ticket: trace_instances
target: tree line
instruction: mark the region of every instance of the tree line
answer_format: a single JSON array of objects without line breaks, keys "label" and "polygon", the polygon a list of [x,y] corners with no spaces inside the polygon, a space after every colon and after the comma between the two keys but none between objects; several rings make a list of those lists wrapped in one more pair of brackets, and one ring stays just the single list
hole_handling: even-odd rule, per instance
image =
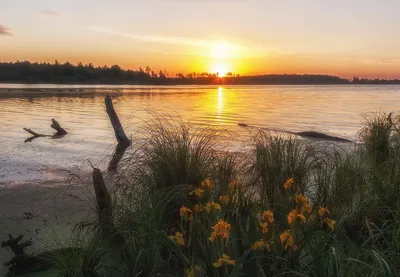
[{"label": "tree line", "polygon": [[165,70],[156,72],[148,66],[139,68],[138,70],[124,69],[117,65],[96,67],[92,64],[86,64],[78,63],[76,66],[68,62],[62,63],[56,61],[53,63],[41,63],[25,61],[19,61],[15,62],[0,62],[0,82],[4,83],[8,82],[13,83],[40,83],[79,84],[127,84],[182,85],[201,85],[224,84],[238,85],[277,84],[400,84],[400,80],[366,79],[360,79],[356,76],[351,80],[341,78],[337,76],[317,74],[274,74],[250,76],[242,76],[229,72],[222,78],[216,73],[203,72],[199,73],[194,72],[187,74],[180,73],[174,74],[170,74]]}]

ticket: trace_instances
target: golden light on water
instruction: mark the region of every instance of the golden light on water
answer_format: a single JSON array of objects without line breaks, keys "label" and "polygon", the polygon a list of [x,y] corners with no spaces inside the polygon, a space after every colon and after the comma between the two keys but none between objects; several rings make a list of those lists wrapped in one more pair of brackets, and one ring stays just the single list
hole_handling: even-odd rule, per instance
[{"label": "golden light on water", "polygon": [[224,106],[224,92],[222,87],[220,87],[218,88],[217,101],[217,116],[220,117]]}]

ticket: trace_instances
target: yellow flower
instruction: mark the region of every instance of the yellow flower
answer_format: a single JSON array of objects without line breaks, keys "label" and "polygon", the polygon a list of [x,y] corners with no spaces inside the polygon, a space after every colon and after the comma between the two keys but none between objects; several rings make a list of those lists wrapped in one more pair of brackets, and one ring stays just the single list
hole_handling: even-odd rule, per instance
[{"label": "yellow flower", "polygon": [[266,222],[262,223],[260,223],[261,231],[263,233],[267,233],[268,231],[268,223]]},{"label": "yellow flower", "polygon": [[327,208],[322,207],[318,210],[318,214],[321,218],[322,217],[326,215],[331,213],[330,212]]},{"label": "yellow flower", "polygon": [[311,216],[312,210],[312,205],[308,203],[304,205],[303,205],[301,209],[301,213],[309,217]]},{"label": "yellow flower", "polygon": [[201,182],[201,186],[205,188],[208,187],[206,188],[211,189],[213,185],[211,180],[207,178],[206,180],[205,178],[205,180]]},{"label": "yellow flower", "polygon": [[262,238],[261,240],[257,241],[253,244],[253,250],[255,251],[259,249],[261,249],[266,246],[265,242]]},{"label": "yellow flower", "polygon": [[205,190],[199,189],[201,188],[196,188],[195,190],[189,193],[190,196],[195,195],[199,197],[201,196],[204,191]]},{"label": "yellow flower", "polygon": [[294,179],[292,178],[290,178],[285,182],[284,187],[286,189],[287,189],[291,187],[294,181]]},{"label": "yellow flower", "polygon": [[239,184],[237,179],[235,179],[229,184],[229,188],[232,189],[239,187]]},{"label": "yellow flower", "polygon": [[186,276],[189,277],[195,277],[199,275],[200,273],[201,275],[201,267],[197,265],[196,265],[194,266],[193,266],[186,270]]},{"label": "yellow flower", "polygon": [[221,209],[220,205],[212,201],[212,202],[207,203],[206,208],[205,208],[208,214],[209,213],[214,209],[215,210],[221,210]]},{"label": "yellow flower", "polygon": [[295,202],[298,204],[303,204],[303,205],[308,203],[307,199],[305,198],[303,194],[296,194],[295,197]]},{"label": "yellow flower", "polygon": [[266,211],[264,211],[261,217],[262,220],[266,222],[273,223],[274,221],[274,216],[272,211],[268,210]]},{"label": "yellow flower", "polygon": [[180,215],[181,217],[188,216],[189,218],[190,221],[193,217],[192,214],[192,210],[191,210],[188,208],[184,206],[183,205],[180,209]]},{"label": "yellow flower", "polygon": [[224,205],[228,205],[229,201],[229,196],[225,195],[227,196],[220,196],[219,198],[222,204],[223,203]]},{"label": "yellow flower", "polygon": [[212,265],[217,268],[222,266],[225,265],[235,265],[235,260],[232,260],[228,255],[224,254],[223,254],[222,258],[218,258],[220,259],[215,263]]},{"label": "yellow flower", "polygon": [[306,220],[305,216],[302,214],[298,214],[297,216],[297,220],[298,219],[302,221],[305,222]]},{"label": "yellow flower", "polygon": [[214,241],[217,236],[219,236],[223,238],[223,239],[227,239],[229,236],[229,232],[231,228],[231,225],[225,221],[221,219],[220,219],[216,225],[211,228],[214,230],[209,239],[210,241]]},{"label": "yellow flower", "polygon": [[302,214],[300,214],[296,211],[298,210],[292,210],[287,216],[288,224],[291,225],[294,220],[299,219],[301,221],[305,222],[306,220],[305,216]]},{"label": "yellow flower", "polygon": [[184,241],[183,234],[179,232],[177,232],[176,231],[175,236],[169,236],[170,239],[175,241],[178,244],[183,246],[184,245]]},{"label": "yellow flower", "polygon": [[333,230],[334,232],[335,225],[336,223],[337,222],[328,218],[327,218],[323,220],[325,221],[324,222],[328,225],[332,232]]},{"label": "yellow flower", "polygon": [[295,210],[291,211],[287,216],[288,224],[291,225],[291,223],[295,220],[297,215],[297,211]]},{"label": "yellow flower", "polygon": [[294,244],[294,239],[291,231],[290,230],[286,230],[283,234],[280,235],[280,240],[283,245],[284,243],[284,247],[286,251],[290,246],[294,252],[297,248],[297,246],[298,245]]},{"label": "yellow flower", "polygon": [[201,204],[195,204],[193,208],[193,211],[197,213],[201,212],[203,209],[203,205]]}]

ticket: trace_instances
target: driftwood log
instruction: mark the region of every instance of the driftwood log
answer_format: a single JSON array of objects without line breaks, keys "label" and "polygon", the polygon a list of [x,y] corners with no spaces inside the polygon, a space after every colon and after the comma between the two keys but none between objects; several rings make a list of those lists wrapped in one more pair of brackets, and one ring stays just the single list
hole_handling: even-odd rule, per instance
[{"label": "driftwood log", "polygon": [[[353,141],[344,138],[333,136],[328,135],[323,133],[312,131],[296,132],[274,129],[262,128],[267,130],[281,132],[298,136],[310,139],[324,140],[328,141],[343,142],[350,143]],[[243,127],[251,127],[255,128],[255,127],[242,123],[238,123],[238,126]]]},{"label": "driftwood log", "polygon": [[131,145],[131,142],[127,136],[121,124],[113,105],[112,99],[108,94],[105,98],[105,101],[106,111],[108,115],[115,133],[115,136],[119,144],[124,144]]},{"label": "driftwood log", "polygon": [[73,251],[77,251],[79,248],[64,248],[48,251],[43,252],[37,255],[27,255],[24,249],[32,245],[32,238],[25,242],[21,242],[23,238],[23,234],[15,238],[10,234],[8,236],[8,240],[1,242],[1,247],[4,248],[9,247],[13,252],[15,256],[9,261],[4,262],[4,266],[8,268],[8,272],[6,276],[19,276],[24,274],[46,270],[51,268],[55,264],[51,261],[55,258],[54,257],[62,255],[63,256]]},{"label": "driftwood log", "polygon": [[42,137],[50,137],[53,139],[61,138],[63,136],[69,133],[64,129],[61,126],[55,119],[50,120],[52,121],[51,128],[55,129],[57,132],[52,135],[48,135],[37,133],[32,130],[28,128],[23,128],[23,130],[27,132],[32,135],[32,136],[25,140],[25,142],[30,142],[37,138]]},{"label": "driftwood log", "polygon": [[128,147],[133,143],[130,141],[123,128],[116,112],[113,105],[112,99],[108,94],[105,98],[105,102],[106,110],[113,128],[118,144],[113,155],[112,159],[109,164],[108,169],[110,171],[115,171],[119,163],[123,157]]},{"label": "driftwood log", "polygon": [[50,120],[52,121],[51,128],[55,129],[58,132],[52,136],[58,135],[56,136],[62,136],[67,134],[67,131],[61,127],[59,123],[54,119]]},{"label": "driftwood log", "polygon": [[114,226],[113,219],[112,203],[111,196],[105,184],[103,176],[101,172],[98,168],[93,168],[93,172],[92,174],[97,206],[97,211],[99,219],[100,227],[104,236],[107,237],[113,234],[115,230]]}]

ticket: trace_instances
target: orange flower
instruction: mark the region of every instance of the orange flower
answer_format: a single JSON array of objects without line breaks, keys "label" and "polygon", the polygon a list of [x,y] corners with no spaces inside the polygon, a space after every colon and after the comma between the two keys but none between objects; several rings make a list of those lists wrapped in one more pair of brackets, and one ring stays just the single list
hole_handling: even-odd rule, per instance
[{"label": "orange flower", "polygon": [[328,218],[324,219],[324,222],[328,225],[331,230],[331,231],[335,231],[334,230],[336,224],[336,221],[332,220]]},{"label": "orange flower", "polygon": [[261,217],[262,220],[266,222],[273,223],[274,221],[274,216],[272,211],[268,210],[266,211],[264,211]]},{"label": "orange flower", "polygon": [[175,241],[178,244],[183,246],[184,245],[184,241],[183,234],[179,232],[177,232],[176,231],[175,236],[169,236],[170,239]]},{"label": "orange flower", "polygon": [[205,190],[199,189],[201,188],[197,188],[191,192],[189,192],[189,194],[190,196],[195,195],[199,197],[201,196],[204,191]]},{"label": "orange flower", "polygon": [[206,180],[205,178],[205,180],[201,182],[201,186],[205,188],[211,189],[213,185],[211,180],[207,178]]},{"label": "orange flower", "polygon": [[231,228],[231,225],[225,221],[221,219],[220,219],[216,225],[211,228],[214,230],[209,239],[211,240],[209,241],[214,241],[217,236],[224,238],[222,239],[227,239],[229,236],[229,232]]},{"label": "orange flower", "polygon": [[229,201],[229,196],[225,195],[227,196],[220,196],[219,198],[222,204],[223,203],[224,205],[228,205]]},{"label": "orange flower", "polygon": [[299,214],[296,210],[292,210],[287,216],[288,224],[291,225],[294,220],[299,219],[301,221],[305,222],[306,220],[305,216],[303,214]]},{"label": "orange flower", "polygon": [[291,223],[295,220],[297,215],[297,211],[295,210],[291,211],[287,216],[288,224],[291,225]]},{"label": "orange flower", "polygon": [[286,189],[287,189],[291,187],[294,181],[294,178],[290,178],[285,182],[284,187]]},{"label": "orange flower", "polygon": [[270,252],[270,245],[267,243],[262,239],[258,241],[256,241],[253,245],[253,247],[252,247],[254,251],[261,250],[265,247],[268,252]]},{"label": "orange flower", "polygon": [[235,265],[235,260],[232,260],[228,255],[224,254],[223,254],[222,258],[218,258],[220,259],[215,263],[212,265],[217,268],[222,266],[225,265]]},{"label": "orange flower", "polygon": [[294,244],[294,238],[292,234],[291,230],[287,230],[282,234],[280,235],[280,239],[281,243],[285,246],[284,247],[286,251],[290,246],[294,252],[297,248],[297,246],[298,245]]},{"label": "orange flower", "polygon": [[262,223],[260,223],[261,231],[263,233],[267,233],[268,231],[268,223],[266,222]]},{"label": "orange flower", "polygon": [[305,198],[303,194],[296,194],[295,197],[295,202],[298,204],[303,204],[303,205],[308,203],[307,199]]},{"label": "orange flower", "polygon": [[192,214],[192,210],[191,210],[188,208],[184,206],[183,205],[180,209],[180,216],[183,217],[189,216],[188,217],[190,221],[193,217]]},{"label": "orange flower", "polygon": [[206,208],[205,208],[208,214],[209,213],[214,209],[215,210],[221,210],[221,209],[220,205],[212,201],[212,202],[207,203]]},{"label": "orange flower", "polygon": [[308,203],[304,205],[303,205],[301,209],[301,213],[307,216],[311,216],[312,210],[312,205]]},{"label": "orange flower", "polygon": [[321,207],[318,211],[318,215],[321,217],[323,217],[328,214],[330,214],[330,212],[327,208]]}]

